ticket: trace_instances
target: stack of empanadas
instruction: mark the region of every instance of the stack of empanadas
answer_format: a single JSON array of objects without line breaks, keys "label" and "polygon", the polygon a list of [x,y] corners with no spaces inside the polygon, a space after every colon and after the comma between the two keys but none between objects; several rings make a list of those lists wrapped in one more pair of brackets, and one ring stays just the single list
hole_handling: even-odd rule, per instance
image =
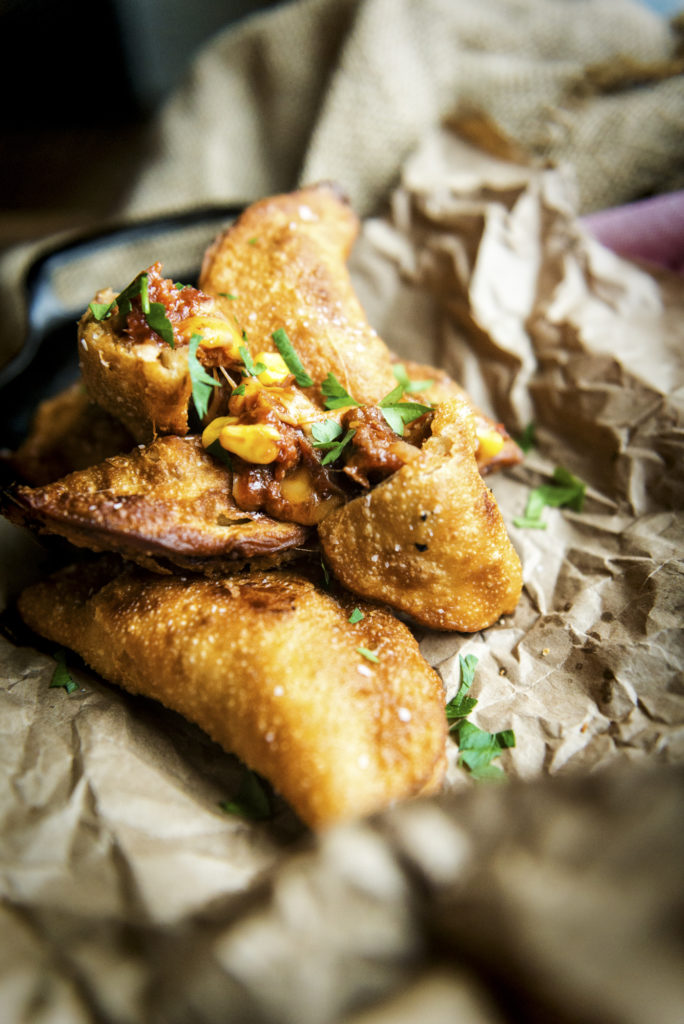
[{"label": "stack of empanadas", "polygon": [[[337,188],[324,184],[257,202],[247,210],[207,251],[197,288],[163,278],[160,263],[141,271],[122,292],[98,292],[78,325],[79,358],[87,396],[75,391],[61,397],[63,450],[80,452],[72,472],[51,480],[40,474],[42,436],[57,448],[43,409],[33,432],[12,460],[24,480],[5,493],[2,510],[12,521],[107,555],[27,589],[18,601],[22,616],[35,631],[77,651],[102,677],[182,712],[274,785],[307,823],[316,826],[376,810],[396,800],[439,788],[445,768],[446,725],[441,681],[422,658],[410,630],[391,611],[434,629],[478,631],[514,609],[521,591],[521,567],[483,473],[519,461],[520,451],[503,428],[476,409],[467,395],[440,370],[396,360],[367,322],[345,266],[359,223]],[[73,437],[88,432],[90,424],[113,443],[101,461],[88,465]]]}]

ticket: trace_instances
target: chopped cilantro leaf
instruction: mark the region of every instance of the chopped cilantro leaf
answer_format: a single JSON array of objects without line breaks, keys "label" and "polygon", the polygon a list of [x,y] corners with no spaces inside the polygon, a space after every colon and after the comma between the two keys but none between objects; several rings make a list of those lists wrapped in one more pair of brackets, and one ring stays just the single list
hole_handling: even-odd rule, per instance
[{"label": "chopped cilantro leaf", "polygon": [[546,529],[546,524],[542,518],[542,512],[546,506],[555,507],[568,507],[578,512],[582,511],[586,489],[586,484],[562,467],[555,467],[553,475],[553,483],[543,484],[532,490],[529,494],[524,516],[514,518],[513,523],[518,527]]},{"label": "chopped cilantro leaf", "polygon": [[89,303],[89,307],[94,317],[98,322],[104,320],[112,309],[114,302],[105,304],[97,303],[93,301]]},{"label": "chopped cilantro leaf", "polygon": [[411,393],[425,391],[434,384],[433,380],[428,379],[412,381],[409,377],[405,367],[403,363],[397,363],[392,366],[393,373],[398,382],[402,385],[404,393]]},{"label": "chopped cilantro leaf", "polygon": [[148,275],[143,274],[140,279],[140,290],[141,308],[146,317],[150,312],[149,287],[149,280]]},{"label": "chopped cilantro leaf", "polygon": [[393,405],[384,405],[381,401],[380,406],[384,418],[392,430],[400,436],[403,436],[405,425],[420,417],[425,413],[430,411],[430,407],[419,403],[409,402],[403,402]]},{"label": "chopped cilantro leaf", "polygon": [[536,426],[534,422],[530,422],[525,427],[521,435],[516,440],[518,445],[522,451],[526,453],[536,446]]},{"label": "chopped cilantro leaf", "polygon": [[66,665],[64,651],[60,650],[54,653],[54,657],[57,663],[50,683],[50,688],[64,688],[69,695],[78,689],[78,685],[73,679]]},{"label": "chopped cilantro leaf", "polygon": [[[356,431],[350,428],[339,442],[332,444],[327,453],[321,461],[321,465],[327,465],[339,458],[343,450],[353,437]],[[320,445],[317,447],[324,447],[324,445]]]},{"label": "chopped cilantro leaf", "polygon": [[330,418],[314,423],[311,428],[312,435],[314,438],[313,447],[324,447],[328,446],[336,440],[342,433],[342,428],[336,420]]},{"label": "chopped cilantro leaf", "polygon": [[381,408],[393,406],[400,402],[405,390],[404,385],[400,383],[379,401],[379,405]]},{"label": "chopped cilantro leaf", "polygon": [[327,376],[321,385],[321,391],[326,397],[325,407],[330,410],[340,408],[346,406],[359,406],[359,404],[345,389],[331,371]]},{"label": "chopped cilantro leaf", "polygon": [[173,330],[173,326],[168,318],[166,308],[162,302],[152,302],[149,306],[149,311],[146,315],[147,322],[151,329],[155,331],[171,348],[175,348]]},{"label": "chopped cilantro leaf", "polygon": [[229,292],[219,292],[218,295],[222,297],[224,297],[230,300],[234,300],[238,297],[237,296]]},{"label": "chopped cilantro leaf", "polygon": [[352,625],[360,621],[364,618],[364,613],[356,606],[351,613],[348,620]]},{"label": "chopped cilantro leaf", "polygon": [[234,799],[221,802],[219,806],[227,813],[257,821],[271,817],[272,811],[269,797],[264,785],[258,776],[249,769],[245,769],[238,792]]},{"label": "chopped cilantro leaf", "polygon": [[309,387],[313,386],[313,380],[305,370],[292,344],[283,328],[278,328],[271,336],[280,355],[290,371],[294,376],[297,383],[300,387]]},{"label": "chopped cilantro leaf", "polygon": [[257,236],[254,236],[248,239],[248,243],[249,245],[253,245],[257,244],[259,240]]},{"label": "chopped cilantro leaf", "polygon": [[[246,345],[239,346],[239,353],[243,361],[246,371],[249,376],[256,377],[266,369],[265,365],[261,362],[254,363]],[[246,335],[243,330],[243,336],[246,340]]]},{"label": "chopped cilantro leaf", "polygon": [[176,281],[178,282],[174,282],[174,287],[178,290],[182,290],[194,287],[190,284],[186,284],[181,282]]},{"label": "chopped cilantro leaf", "polygon": [[363,646],[356,647],[357,654],[358,653],[371,662],[378,663],[379,659],[378,655],[374,652]]},{"label": "chopped cilantro leaf", "polygon": [[234,395],[244,395],[246,390],[246,385],[243,383],[234,388],[231,394]]},{"label": "chopped cilantro leaf", "polygon": [[188,364],[192,386],[192,397],[198,416],[202,419],[206,416],[213,387],[219,386],[218,382],[207,373],[197,358],[196,351],[203,336],[195,334],[190,338],[188,357]]},{"label": "chopped cilantro leaf", "polygon": [[477,699],[467,695],[473,681],[478,658],[470,654],[464,658],[459,654],[460,676],[460,686],[456,695],[446,706],[447,719],[451,722],[450,733],[458,743],[459,751],[458,764],[466,767],[475,779],[502,778],[503,773],[500,767],[492,763],[504,750],[515,746],[515,736],[513,730],[505,730],[495,733],[489,733],[466,719],[477,703]]}]

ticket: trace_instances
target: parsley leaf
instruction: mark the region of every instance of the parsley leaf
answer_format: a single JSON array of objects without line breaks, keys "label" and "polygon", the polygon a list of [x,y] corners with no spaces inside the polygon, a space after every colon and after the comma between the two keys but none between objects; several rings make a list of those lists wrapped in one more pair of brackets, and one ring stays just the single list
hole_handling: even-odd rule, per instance
[{"label": "parsley leaf", "polygon": [[190,338],[188,357],[188,364],[192,386],[192,397],[198,416],[202,419],[206,416],[213,387],[219,386],[218,382],[207,373],[197,358],[196,351],[203,336],[195,334]]},{"label": "parsley leaf", "polygon": [[311,428],[312,435],[314,438],[313,447],[327,447],[337,439],[342,433],[342,427],[336,420],[330,418],[314,423]]},{"label": "parsley leaf", "polygon": [[358,653],[371,662],[378,663],[379,659],[378,655],[374,652],[363,646],[356,647],[357,654]]},{"label": "parsley leaf", "polygon": [[456,695],[446,706],[446,716],[451,723],[450,730],[459,747],[458,764],[467,768],[472,776],[478,779],[501,778],[503,773],[500,767],[492,763],[504,750],[515,746],[515,736],[513,730],[505,730],[495,733],[490,733],[467,720],[467,716],[477,704],[477,699],[467,695],[473,681],[478,659],[471,654],[464,658],[459,654],[460,676],[460,686]]},{"label": "parsley leaf", "polygon": [[63,687],[69,695],[78,689],[78,685],[73,679],[66,665],[65,658],[65,651],[59,650],[53,655],[57,663],[49,686],[51,688],[58,688]]},{"label": "parsley leaf", "polygon": [[305,371],[297,354],[284,329],[279,327],[271,336],[280,355],[290,371],[294,376],[297,384],[301,387],[309,387],[313,386],[313,381],[309,374]]},{"label": "parsley leaf", "polygon": [[386,421],[392,430],[400,436],[404,434],[404,425],[411,422],[430,410],[431,407],[414,402],[401,402],[405,389],[405,385],[401,382],[379,402],[379,407]]},{"label": "parsley leaf", "polygon": [[403,363],[397,363],[392,366],[393,373],[398,382],[402,385],[404,393],[409,393],[420,392],[426,390],[434,384],[433,380],[428,379],[412,381],[409,377],[405,367]]},{"label": "parsley leaf", "polygon": [[[345,434],[343,438],[338,442],[331,445],[328,452],[321,461],[321,465],[327,465],[339,458],[343,450],[353,437],[356,431],[350,428]],[[327,447],[327,445],[320,444],[316,447]]]},{"label": "parsley leaf", "polygon": [[326,397],[325,408],[331,410],[347,406],[359,406],[359,404],[345,389],[331,371],[327,376],[321,385],[321,391]]},{"label": "parsley leaf", "polygon": [[257,821],[268,819],[271,815],[272,811],[269,797],[264,785],[258,776],[246,767],[238,791],[234,799],[225,801],[219,803],[220,808],[227,813]]},{"label": "parsley leaf", "polygon": [[513,522],[516,527],[545,529],[547,524],[542,518],[542,512],[546,506],[555,507],[568,507],[578,512],[582,511],[586,490],[586,484],[563,467],[555,467],[553,475],[553,483],[543,484],[532,490],[529,494],[524,516],[514,518]]},{"label": "parsley leaf", "polygon": [[101,304],[93,301],[89,303],[89,307],[95,319],[99,322],[105,319],[112,308],[114,303]]},{"label": "parsley leaf", "polygon": [[[239,353],[243,361],[246,371],[249,376],[256,377],[266,369],[266,366],[261,362],[254,363],[246,345],[239,346]],[[243,330],[243,336],[246,341],[246,335]]]},{"label": "parsley leaf", "polygon": [[173,331],[173,327],[167,316],[166,308],[162,302],[153,302],[149,304],[149,311],[146,315],[147,322],[151,329],[155,331],[171,348],[175,348]]},{"label": "parsley leaf", "polygon": [[530,422],[525,427],[521,435],[516,440],[518,445],[524,453],[528,453],[532,448],[536,446],[536,426],[534,422]]},{"label": "parsley leaf", "polygon": [[446,714],[447,720],[458,720],[466,717],[477,704],[477,699],[466,695],[472,684],[478,659],[473,655],[468,655],[464,658],[459,653],[460,677],[460,686],[456,696],[446,704]]},{"label": "parsley leaf", "polygon": [[363,612],[356,606],[351,613],[348,619],[349,623],[354,624],[360,621],[365,617]]}]

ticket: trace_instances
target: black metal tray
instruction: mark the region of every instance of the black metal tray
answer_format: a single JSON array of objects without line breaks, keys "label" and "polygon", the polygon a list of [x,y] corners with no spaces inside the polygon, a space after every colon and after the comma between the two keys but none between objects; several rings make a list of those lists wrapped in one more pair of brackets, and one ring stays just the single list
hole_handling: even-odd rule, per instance
[{"label": "black metal tray", "polygon": [[[25,437],[35,410],[40,402],[64,389],[78,377],[76,325],[89,300],[78,302],[57,286],[59,276],[70,270],[78,274],[79,290],[91,298],[97,290],[109,286],[120,289],[142,269],[158,259],[163,263],[164,274],[187,283],[196,283],[203,250],[224,227],[238,216],[244,206],[232,205],[210,206],[110,227],[103,231],[81,235],[43,253],[30,266],[25,277],[24,286],[27,332],[23,346],[14,358],[0,370],[0,408],[3,427],[0,445],[6,449],[14,450]],[[125,280],[115,281],[107,278],[107,257],[114,251],[131,249],[132,261]]]}]

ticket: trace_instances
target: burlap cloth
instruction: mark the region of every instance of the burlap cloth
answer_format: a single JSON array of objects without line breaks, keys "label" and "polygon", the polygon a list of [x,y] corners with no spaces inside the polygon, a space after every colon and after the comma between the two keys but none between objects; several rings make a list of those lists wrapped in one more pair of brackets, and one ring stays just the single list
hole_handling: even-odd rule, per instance
[{"label": "burlap cloth", "polygon": [[[669,1023],[681,1020],[684,704],[682,625],[684,298],[681,278],[625,263],[591,240],[578,223],[577,214],[681,187],[684,162],[684,88],[675,33],[658,17],[628,2],[496,0],[475,4],[428,0],[307,0],[255,18],[211,42],[159,119],[120,216],[136,217],[213,202],[241,201],[323,177],[339,180],[366,221],[352,269],[371,321],[402,356],[421,356],[444,365],[515,432],[534,418],[539,442],[523,466],[493,483],[506,520],[522,513],[528,490],[561,462],[588,482],[585,511],[547,510],[547,531],[512,530],[525,571],[525,594],[515,615],[476,637],[422,634],[423,651],[455,692],[459,651],[479,657],[476,720],[487,729],[515,728],[518,744],[503,757],[508,782],[477,785],[452,761],[446,793],[317,837],[306,835],[283,807],[272,822],[256,825],[226,817],[216,805],[234,790],[241,768],[189,725],[146,702],[130,699],[83,672],[74,695],[48,689],[53,660],[3,640],[0,648],[3,787],[0,1017],[6,1022],[260,1022],[374,1024],[529,1021]],[[6,311],[2,356],[15,352],[21,339],[20,275],[37,247],[6,254],[0,270]],[[5,527],[0,538],[5,598],[40,565],[36,547]],[[115,285],[131,277],[131,251],[118,254],[110,269]]]}]

